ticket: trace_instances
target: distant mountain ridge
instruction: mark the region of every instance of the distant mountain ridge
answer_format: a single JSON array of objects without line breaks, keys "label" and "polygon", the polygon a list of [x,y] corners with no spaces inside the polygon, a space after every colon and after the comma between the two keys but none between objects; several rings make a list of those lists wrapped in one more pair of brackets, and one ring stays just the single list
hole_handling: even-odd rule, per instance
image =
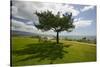
[{"label": "distant mountain ridge", "polygon": [[[22,31],[19,31],[11,30],[11,35],[14,36],[40,36],[51,37],[55,37],[57,36],[47,34],[37,33],[34,32],[34,33]],[[86,39],[92,40],[96,39],[96,36],[75,36],[71,35],[73,36],[60,36],[60,39],[67,39],[65,38],[70,39],[77,39],[75,40],[82,39],[84,37],[86,37]]]},{"label": "distant mountain ridge", "polygon": [[34,31],[34,33],[22,31],[11,30],[11,35],[14,36],[47,36],[51,37],[55,35],[42,34],[43,33],[35,33]]},{"label": "distant mountain ridge", "polygon": [[35,36],[39,34],[35,33],[32,33],[23,31],[19,31],[11,30],[11,35],[15,36],[19,35],[17,36]]}]

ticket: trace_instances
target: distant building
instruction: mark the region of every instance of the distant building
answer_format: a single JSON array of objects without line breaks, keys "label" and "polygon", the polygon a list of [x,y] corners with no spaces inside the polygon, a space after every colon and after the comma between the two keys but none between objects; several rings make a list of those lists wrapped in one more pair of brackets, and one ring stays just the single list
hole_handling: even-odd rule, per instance
[{"label": "distant building", "polygon": [[46,40],[51,40],[55,38],[52,36],[40,36],[41,39]]}]

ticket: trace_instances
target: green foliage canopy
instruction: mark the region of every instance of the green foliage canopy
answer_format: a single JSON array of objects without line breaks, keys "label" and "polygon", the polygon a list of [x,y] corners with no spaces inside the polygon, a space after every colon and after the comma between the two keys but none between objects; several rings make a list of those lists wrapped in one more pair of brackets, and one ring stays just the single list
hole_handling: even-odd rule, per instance
[{"label": "green foliage canopy", "polygon": [[52,12],[53,11],[46,11],[39,13],[40,12],[36,12],[36,14],[39,18],[39,24],[35,24],[35,26],[39,29],[44,30],[42,31],[47,31],[51,29],[56,32],[67,31],[67,32],[71,32],[73,28],[75,28],[75,25],[74,27],[73,23],[72,13],[66,13],[66,15],[62,14],[64,15],[61,16],[59,11],[55,16]]}]

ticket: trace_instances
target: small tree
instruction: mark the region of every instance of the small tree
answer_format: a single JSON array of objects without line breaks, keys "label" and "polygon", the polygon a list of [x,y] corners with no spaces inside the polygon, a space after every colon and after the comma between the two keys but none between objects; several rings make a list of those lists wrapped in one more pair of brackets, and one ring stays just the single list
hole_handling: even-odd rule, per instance
[{"label": "small tree", "polygon": [[71,32],[75,26],[74,27],[73,22],[72,13],[68,14],[67,12],[65,16],[64,13],[61,18],[60,16],[60,12],[57,13],[57,15],[55,15],[50,11],[46,11],[39,13],[40,12],[36,12],[36,14],[39,18],[39,24],[35,24],[35,26],[39,29],[44,30],[42,31],[47,31],[52,29],[54,32],[57,32],[56,41],[57,39],[57,45],[59,42],[59,34],[62,30],[63,31]]},{"label": "small tree", "polygon": [[84,37],[83,36],[82,40],[86,40],[88,38]]}]

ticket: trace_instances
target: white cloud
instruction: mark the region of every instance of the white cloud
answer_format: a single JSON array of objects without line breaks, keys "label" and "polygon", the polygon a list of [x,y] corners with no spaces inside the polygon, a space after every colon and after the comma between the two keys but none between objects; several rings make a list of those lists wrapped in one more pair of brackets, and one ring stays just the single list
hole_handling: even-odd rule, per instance
[{"label": "white cloud", "polygon": [[74,22],[75,27],[77,28],[82,27],[86,27],[91,25],[92,24],[92,20],[84,20],[80,19],[80,20]]},{"label": "white cloud", "polygon": [[15,15],[18,11],[18,9],[14,6],[10,7],[12,8],[12,14]]},{"label": "white cloud", "polygon": [[[18,16],[16,17],[27,19],[31,21],[26,24],[24,23],[19,21],[13,20],[12,21],[12,29],[15,30],[23,31],[32,32],[41,33],[46,34],[50,34],[51,32],[54,33],[52,30],[46,32],[42,32],[38,30],[37,31],[37,27],[36,29],[33,25],[26,25],[29,24],[30,24],[34,22],[35,23],[39,23],[38,18],[34,13],[36,12],[34,11],[39,11],[37,12],[49,10],[53,12],[53,14],[57,14],[58,11],[60,11],[62,15],[63,14],[67,12],[72,12],[73,16],[77,16],[80,12],[79,10],[75,9],[75,7],[71,5],[63,5],[59,3],[58,4],[56,3],[47,3],[39,2],[25,1],[17,1],[13,2],[14,4],[12,7],[12,12],[13,16]],[[85,27],[91,25],[92,21],[90,20],[76,19],[75,18],[74,26],[75,24],[76,28],[83,27]],[[81,11],[86,11],[90,9],[93,9],[93,6],[88,6],[84,7]]]},{"label": "white cloud", "polygon": [[31,25],[28,25],[20,21],[15,21],[17,20],[12,19],[11,23],[12,21],[12,30],[22,31],[29,32],[36,32],[37,30],[38,29]]},{"label": "white cloud", "polygon": [[[14,8],[12,9],[17,10],[12,12],[15,12],[16,14],[16,15],[18,15],[22,16],[31,20],[35,20],[33,19],[37,16],[33,16],[36,15],[34,13],[37,9],[38,12],[43,11],[49,10],[53,12],[55,15],[59,10],[62,14],[68,12],[72,12],[73,14],[73,16],[77,16],[79,13],[80,12],[73,7],[74,6],[68,5],[63,5],[59,3],[47,3],[39,2],[25,1],[13,1],[14,5],[13,4]],[[16,11],[18,12],[16,13],[16,12]]]},{"label": "white cloud", "polygon": [[[12,23],[12,28],[11,26],[12,30],[20,31],[33,33],[38,34],[46,34],[47,35],[54,34],[56,33],[52,30],[50,30],[46,32],[42,32],[42,31],[37,29],[36,27],[32,25],[28,25],[23,22],[12,19],[11,21]],[[30,20],[29,23],[31,22]]]},{"label": "white cloud", "polygon": [[[42,33],[47,34],[53,32],[51,33],[55,33],[53,31],[41,32],[37,30],[34,26],[30,25],[30,24],[34,23],[32,22],[36,23],[39,23],[37,15],[33,14],[37,11],[39,12],[48,10],[52,11],[53,14],[57,14],[58,11],[60,11],[62,15],[63,14],[67,12],[72,12],[73,14],[73,16],[77,16],[79,13],[80,12],[73,7],[74,6],[68,5],[63,5],[60,3],[47,3],[39,2],[25,1],[13,1],[12,11],[12,15],[16,17],[17,17],[30,20],[31,21],[26,24],[22,22],[18,21],[12,19],[12,29],[15,30],[24,31],[31,32]],[[29,25],[27,25],[28,23]]]},{"label": "white cloud", "polygon": [[76,18],[75,17],[74,22],[80,21],[78,20],[83,20],[83,18],[79,17],[81,18]]},{"label": "white cloud", "polygon": [[81,10],[82,12],[87,11],[94,8],[94,6],[86,6]]}]

